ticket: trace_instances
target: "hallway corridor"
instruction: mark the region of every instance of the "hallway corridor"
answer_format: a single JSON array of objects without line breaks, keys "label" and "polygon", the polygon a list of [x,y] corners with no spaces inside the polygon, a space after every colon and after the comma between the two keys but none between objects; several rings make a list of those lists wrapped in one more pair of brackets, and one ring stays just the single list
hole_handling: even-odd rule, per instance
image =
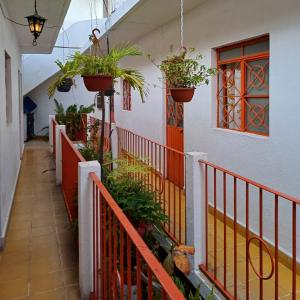
[{"label": "hallway corridor", "polygon": [[72,228],[68,221],[67,215],[61,191],[55,184],[55,175],[53,159],[48,150],[48,143],[41,141],[33,141],[26,144],[12,211],[5,248],[0,253],[0,300],[22,299],[39,300],[72,300],[79,299],[78,276],[78,263],[76,242]]}]

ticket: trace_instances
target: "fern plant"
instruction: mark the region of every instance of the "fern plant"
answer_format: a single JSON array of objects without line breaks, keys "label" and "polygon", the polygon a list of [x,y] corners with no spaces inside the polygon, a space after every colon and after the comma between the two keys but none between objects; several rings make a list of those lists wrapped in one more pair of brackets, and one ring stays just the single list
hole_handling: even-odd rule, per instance
[{"label": "fern plant", "polygon": [[147,92],[145,88],[145,81],[143,75],[139,72],[135,70],[126,68],[121,68],[119,64],[121,60],[127,57],[141,56],[143,53],[135,47],[127,45],[117,46],[119,47],[112,48],[108,54],[103,56],[94,56],[77,52],[72,55],[70,63],[63,74],[60,78],[61,81],[65,78],[73,78],[77,75],[87,76],[96,75],[109,75],[113,77],[113,79],[120,78],[128,81],[132,88],[138,90],[139,93],[143,101],[145,96]]},{"label": "fern plant", "polygon": [[60,60],[56,60],[55,63],[59,68],[60,69],[60,73],[53,82],[48,88],[48,94],[49,98],[52,98],[54,95],[56,89],[67,80],[72,80],[72,84],[74,84],[74,82],[73,77],[68,74],[72,74],[72,70],[76,69],[76,64],[77,62],[73,60],[69,60],[64,63],[63,64]]},{"label": "fern plant", "polygon": [[209,84],[209,78],[217,73],[217,70],[214,68],[208,68],[200,62],[204,57],[198,53],[194,54],[195,50],[194,48],[186,49],[185,48],[177,55],[168,56],[158,67],[165,75],[168,87],[173,88],[186,88],[195,87],[201,84]]}]

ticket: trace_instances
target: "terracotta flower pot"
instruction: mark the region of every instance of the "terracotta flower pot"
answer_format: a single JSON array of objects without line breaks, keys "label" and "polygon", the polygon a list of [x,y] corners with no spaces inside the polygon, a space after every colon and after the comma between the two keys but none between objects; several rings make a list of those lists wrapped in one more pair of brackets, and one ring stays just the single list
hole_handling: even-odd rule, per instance
[{"label": "terracotta flower pot", "polygon": [[140,223],[137,228],[137,232],[142,236],[140,237],[144,237],[145,234],[151,232],[153,230],[153,226],[152,224],[144,223]]},{"label": "terracotta flower pot", "polygon": [[192,88],[171,88],[170,91],[172,97],[175,102],[189,102],[192,100],[194,93],[195,89],[194,87]]},{"label": "terracotta flower pot", "polygon": [[57,90],[60,92],[69,92],[73,84],[73,80],[71,78],[67,78],[63,80],[60,85],[57,86]]},{"label": "terracotta flower pot", "polygon": [[106,75],[94,75],[92,76],[81,76],[83,77],[84,83],[88,91],[96,92],[99,91],[105,92],[103,91],[111,90],[113,87],[113,80],[112,76]]}]

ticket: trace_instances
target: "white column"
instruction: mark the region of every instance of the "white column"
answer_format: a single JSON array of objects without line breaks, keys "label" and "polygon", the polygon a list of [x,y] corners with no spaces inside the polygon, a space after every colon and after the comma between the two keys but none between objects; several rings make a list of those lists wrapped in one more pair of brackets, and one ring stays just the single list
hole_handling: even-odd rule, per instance
[{"label": "white column", "polygon": [[53,125],[52,120],[55,119],[55,115],[49,115],[49,149],[52,154],[53,150]]},{"label": "white column", "polygon": [[111,126],[112,133],[111,134],[111,143],[112,155],[112,159],[114,160],[118,159],[118,136],[117,127],[115,123],[112,123]]},{"label": "white column", "polygon": [[186,213],[187,227],[187,244],[195,246],[195,254],[193,257],[193,269],[197,270],[199,265],[205,262],[206,253],[205,216],[205,197],[204,182],[205,176],[203,167],[199,163],[199,159],[207,160],[207,154],[198,152],[190,152],[186,154],[186,201],[187,209]]},{"label": "white column", "polygon": [[101,169],[98,161],[90,161],[86,162],[80,162],[78,166],[78,215],[79,237],[79,282],[81,295],[81,299],[88,299],[93,289],[93,220],[93,193],[92,189],[93,187],[91,179],[89,178],[89,174],[94,171],[99,178],[100,178]]},{"label": "white column", "polygon": [[62,180],[62,153],[61,136],[61,132],[66,132],[66,128],[65,125],[56,125],[56,131],[55,129],[56,139],[56,154],[55,158],[56,168],[56,184],[59,185],[61,184]]}]

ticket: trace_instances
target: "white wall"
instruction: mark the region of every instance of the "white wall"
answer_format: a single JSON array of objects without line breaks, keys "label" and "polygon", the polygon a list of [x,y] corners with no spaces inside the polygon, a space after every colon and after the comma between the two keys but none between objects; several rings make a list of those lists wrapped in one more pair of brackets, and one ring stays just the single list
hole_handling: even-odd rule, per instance
[{"label": "white wall", "polygon": [[[39,54],[23,55],[24,84],[23,88],[24,96],[30,92],[36,87],[52,76],[59,71],[58,66],[53,62],[57,59],[63,61],[66,59],[76,51],[78,51],[81,49],[70,49],[54,48],[53,52],[49,55],[43,54]],[[89,41],[88,36],[90,32],[90,21],[81,21],[74,24],[68,28],[65,32],[61,32],[57,40],[56,45],[68,47],[84,47]],[[103,20],[99,20],[99,23],[103,23]]]},{"label": "white wall", "polygon": [[[65,109],[69,106],[76,103],[79,107],[81,104],[88,106],[94,103],[96,93],[87,91],[84,85],[82,78],[78,76],[75,80],[76,87],[72,87],[70,92],[66,93],[61,93],[57,91],[52,99],[48,99],[47,90],[49,86],[53,80],[53,77],[49,79],[40,85],[36,88],[30,93],[27,95],[37,104],[37,108],[34,115],[35,120],[34,127],[34,131],[36,135],[41,135],[46,132],[41,131],[43,127],[48,126],[48,118],[49,114],[54,114],[55,104],[53,100],[55,98],[59,102],[63,104]],[[100,111],[97,109],[95,109],[95,115],[100,118]]]},{"label": "white wall", "polygon": [[[279,1],[265,0],[212,0],[207,2],[185,15],[185,45],[189,47],[196,47],[205,56],[204,63],[209,66],[215,65],[214,48],[231,43],[268,33],[270,34],[270,137],[264,137],[251,134],[235,132],[216,128],[216,101],[215,80],[208,86],[202,86],[197,89],[192,102],[184,106],[185,151],[197,151],[206,152],[210,161],[264,184],[292,195],[300,197],[299,183],[300,179],[300,128],[299,124],[300,104],[300,89],[298,72],[300,45],[300,28],[299,24],[300,14],[300,2],[296,0]],[[132,112],[122,111],[121,96],[116,101],[116,116],[117,124],[130,129],[145,136],[154,137],[159,141],[165,141],[165,100],[161,89],[150,87],[150,95],[145,104],[141,104],[137,96],[133,96]],[[147,53],[151,53],[159,63],[169,52],[170,46],[178,47],[179,41],[179,19],[169,23],[135,42]],[[291,208],[289,204],[281,202],[280,211],[280,244],[287,252],[291,249]],[[138,68],[145,76],[150,85],[155,84],[162,86],[157,77],[162,77],[153,64],[141,59],[138,63],[130,63],[132,68]],[[265,235],[270,239],[274,239],[274,227],[272,217],[274,213],[274,207],[268,198],[264,208]],[[258,218],[257,201],[252,205],[251,216],[251,227],[257,230]],[[238,215],[240,222],[244,222],[245,203],[241,196],[238,206]],[[300,216],[298,209],[298,221]],[[298,242],[298,254],[300,248]]]},{"label": "white wall", "polygon": [[[267,0],[209,0],[185,15],[185,46],[195,47],[205,56],[204,63],[208,65],[215,65],[214,48],[264,34],[270,33],[270,137],[265,137],[215,128],[216,116],[215,78],[210,85],[198,87],[191,103],[185,105],[184,109],[185,151],[199,151],[208,153],[209,160],[244,176],[249,177],[259,182],[292,195],[300,197],[299,183],[300,179],[300,127],[298,123],[300,112],[300,89],[298,71],[298,54],[300,50],[300,28],[299,24],[300,14],[300,2],[296,0],[277,1]],[[122,111],[121,95],[116,95],[115,103],[116,121],[118,125],[163,143],[165,142],[165,92],[159,79],[161,75],[157,68],[144,57],[130,59],[123,65],[139,69],[145,76],[151,94],[143,105],[137,92],[132,92],[132,112]],[[168,54],[171,46],[175,49],[179,46],[179,20],[177,19],[145,36],[136,42],[145,53],[151,53],[158,63]],[[286,251],[290,251],[291,243],[290,225],[291,207],[281,202],[280,211],[280,244]],[[40,86],[30,94],[40,107],[40,112],[37,113],[37,123],[40,128],[48,121],[47,115],[52,113],[52,107],[42,108],[42,103],[47,102],[46,86]],[[268,239],[273,239],[274,231],[273,221],[269,216],[273,214],[272,200],[267,199],[264,209],[264,233]],[[93,98],[81,85],[80,79],[76,91],[76,102],[88,104],[92,103]],[[251,227],[257,231],[258,217],[256,198],[251,209]],[[238,204],[238,219],[243,224],[245,207],[244,199],[240,197]],[[75,101],[71,93],[57,96],[59,100],[65,98],[64,103]],[[116,90],[120,91],[122,83],[116,83]]]},{"label": "white wall", "polygon": [[[23,149],[22,135],[20,138],[20,133],[24,131],[20,130],[19,123],[19,98],[18,75],[18,70],[21,70],[21,58],[18,45],[12,24],[3,18],[2,14],[0,12],[0,97],[0,178],[0,248],[3,244],[6,228],[13,199],[20,163],[20,149]],[[6,110],[5,75],[5,69],[4,50],[11,56],[12,70],[12,101],[13,105],[12,116],[12,123],[6,125]],[[2,5],[3,7],[3,1],[1,0]],[[21,119],[21,124],[23,123]]]}]

